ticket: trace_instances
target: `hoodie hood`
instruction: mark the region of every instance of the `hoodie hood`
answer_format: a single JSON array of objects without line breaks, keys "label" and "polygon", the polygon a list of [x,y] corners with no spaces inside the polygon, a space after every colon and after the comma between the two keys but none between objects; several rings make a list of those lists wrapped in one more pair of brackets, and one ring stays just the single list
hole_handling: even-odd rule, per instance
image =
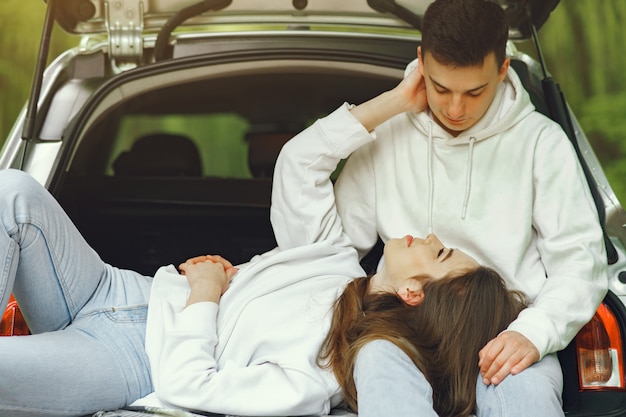
[{"label": "hoodie hood", "polygon": [[[535,110],[530,99],[519,78],[513,69],[509,67],[506,77],[498,86],[493,100],[487,111],[478,122],[455,137],[442,128],[434,119],[430,110],[417,113],[407,113],[408,117],[415,126],[428,140],[428,181],[429,185],[428,202],[428,218],[429,232],[433,233],[433,196],[435,187],[432,163],[434,149],[432,142],[436,140],[441,141],[444,146],[453,146],[468,145],[466,164],[465,186],[463,203],[460,214],[461,219],[465,219],[471,193],[474,149],[476,142],[488,139],[504,131],[517,123]],[[405,70],[405,76],[418,69],[418,59],[414,59]]]}]

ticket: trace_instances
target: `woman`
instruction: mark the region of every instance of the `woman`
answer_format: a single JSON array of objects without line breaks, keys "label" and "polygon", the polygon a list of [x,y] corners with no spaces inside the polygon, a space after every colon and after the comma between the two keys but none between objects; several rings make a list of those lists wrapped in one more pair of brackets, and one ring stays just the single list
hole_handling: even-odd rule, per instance
[{"label": "woman", "polygon": [[[363,348],[373,341],[387,341],[396,345],[424,375],[432,390],[432,399],[427,400],[426,410],[419,410],[419,401],[411,400],[416,416],[431,415],[434,409],[438,416],[467,416],[475,412],[476,389],[478,377],[478,351],[490,340],[506,328],[509,323],[514,320],[525,305],[524,297],[520,293],[508,291],[500,276],[489,268],[479,267],[458,278],[450,277],[438,280],[425,280],[423,286],[425,296],[422,303],[416,308],[402,301],[392,293],[370,290],[373,283],[369,278],[352,281],[337,301],[329,334],[325,341],[320,358],[332,368],[345,394],[347,403],[353,411],[358,411],[359,383],[364,384],[358,377],[364,370],[354,370]],[[410,398],[415,398],[420,390],[416,390]],[[396,415],[389,407],[387,415]],[[372,397],[365,401],[376,401]],[[370,415],[366,409],[363,415]]]},{"label": "woman", "polygon": [[[317,365],[317,353],[330,327],[332,305],[350,281],[364,275],[350,241],[344,234],[335,207],[330,175],[339,161],[364,143],[351,138],[351,133],[364,129],[356,119],[339,144],[330,142],[317,123],[287,144],[278,159],[272,197],[271,220],[279,247],[235,268],[219,256],[193,257],[179,267],[181,275],[172,265],[160,268],[153,279],[108,265],[91,249],[50,194],[25,173],[11,170],[0,172],[0,306],[5,306],[12,291],[34,335],[0,339],[0,375],[11,375],[10,383],[0,383],[0,416],[85,415],[98,410],[120,408],[130,404],[166,406],[236,415],[323,415],[342,400],[342,392],[332,372]],[[355,281],[355,285],[369,282],[374,292],[389,292],[399,307],[420,305],[432,281],[446,277],[460,276],[477,269],[476,261],[460,251],[446,248],[433,235],[423,240],[408,236],[389,241],[385,249],[385,267],[368,281]],[[337,112],[350,111],[345,106]]]}]

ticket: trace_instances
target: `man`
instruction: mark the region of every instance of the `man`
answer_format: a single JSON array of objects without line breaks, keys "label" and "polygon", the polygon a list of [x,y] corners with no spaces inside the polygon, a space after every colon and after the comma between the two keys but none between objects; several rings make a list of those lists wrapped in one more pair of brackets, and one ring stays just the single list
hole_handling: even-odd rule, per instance
[{"label": "man", "polygon": [[[508,26],[502,7],[488,0],[436,0],[426,11],[417,61],[408,66],[405,78],[397,87],[356,107],[350,106],[324,121],[325,132],[337,132],[357,119],[365,128],[362,134],[376,135],[376,139],[351,155],[335,187],[338,208],[345,230],[363,257],[381,236],[383,241],[409,233],[421,237],[434,232],[446,244],[460,247],[483,264],[497,270],[506,280],[509,287],[523,291],[532,302],[507,329],[483,348],[477,359],[481,377],[477,384],[477,416],[562,416],[562,376],[556,353],[565,347],[585,323],[590,320],[607,290],[606,256],[597,214],[582,172],[570,143],[558,125],[536,112],[505,54]],[[402,353],[389,344],[380,343],[360,353],[355,371],[360,415],[412,415],[417,401],[429,401],[428,391],[418,396],[409,387],[428,387],[417,369],[407,368]],[[386,376],[403,374],[382,396]]]}]

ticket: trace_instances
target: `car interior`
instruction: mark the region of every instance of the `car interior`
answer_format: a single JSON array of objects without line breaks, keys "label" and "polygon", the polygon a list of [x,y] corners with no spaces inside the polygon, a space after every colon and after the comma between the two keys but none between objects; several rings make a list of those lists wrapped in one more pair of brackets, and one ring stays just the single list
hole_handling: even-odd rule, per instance
[{"label": "car interior", "polygon": [[207,253],[220,254],[234,263],[246,262],[254,255],[272,249],[276,244],[269,220],[272,176],[276,159],[283,144],[300,131],[344,102],[359,103],[395,85],[400,72],[391,77],[384,72],[363,72],[342,67],[324,74],[300,63],[279,76],[245,72],[236,76],[206,77],[168,86],[140,91],[114,108],[103,112],[85,131],[64,180],[56,193],[57,198],[89,242],[107,262],[120,267],[133,269],[152,276],[159,266],[170,263],[177,265],[190,257]]}]

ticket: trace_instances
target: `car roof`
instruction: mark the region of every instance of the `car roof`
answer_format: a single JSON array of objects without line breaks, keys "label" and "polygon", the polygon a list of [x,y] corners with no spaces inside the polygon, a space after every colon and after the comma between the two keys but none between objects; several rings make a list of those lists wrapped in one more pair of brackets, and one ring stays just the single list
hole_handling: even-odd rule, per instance
[{"label": "car roof", "polygon": [[[328,24],[340,26],[362,26],[405,29],[410,28],[419,29],[424,11],[433,0],[311,0],[220,0],[199,2],[195,0],[96,0],[55,0],[55,18],[66,32],[77,34],[106,34],[117,36],[125,30],[145,32],[158,32],[171,17],[182,11],[200,11],[197,15],[191,14],[180,26],[191,26],[225,24],[268,24],[311,25]],[[511,24],[510,37],[515,40],[531,37],[533,24],[536,30],[541,27],[560,0],[497,0],[507,12]],[[201,11],[208,6],[211,10]]]}]

